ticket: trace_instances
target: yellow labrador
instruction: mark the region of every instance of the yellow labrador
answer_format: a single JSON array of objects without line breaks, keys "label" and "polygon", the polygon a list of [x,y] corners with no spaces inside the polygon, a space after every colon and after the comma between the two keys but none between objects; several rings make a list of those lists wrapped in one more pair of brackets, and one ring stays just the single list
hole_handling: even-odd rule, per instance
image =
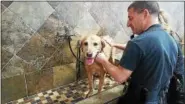
[{"label": "yellow labrador", "polygon": [[107,57],[111,63],[114,63],[114,53],[115,49],[112,47],[106,42],[101,39],[103,38],[96,35],[88,35],[90,36],[85,36],[81,41],[81,49],[83,53],[84,59],[85,57],[84,63],[88,78],[89,88],[89,90],[86,96],[87,97],[89,97],[93,92],[93,86],[94,78],[97,77],[99,78],[99,82],[98,93],[100,94],[101,91],[104,83],[104,78],[106,74],[106,73],[103,66],[101,64],[97,63],[95,59],[97,55],[99,52],[103,52]]}]

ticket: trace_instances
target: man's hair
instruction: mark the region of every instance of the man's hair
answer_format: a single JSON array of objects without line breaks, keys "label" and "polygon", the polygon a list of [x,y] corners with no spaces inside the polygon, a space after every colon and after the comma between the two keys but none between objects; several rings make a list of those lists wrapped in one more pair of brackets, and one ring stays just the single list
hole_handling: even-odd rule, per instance
[{"label": "man's hair", "polygon": [[160,11],[160,8],[158,2],[154,1],[135,1],[131,4],[130,5],[128,8],[128,10],[132,8],[138,13],[140,13],[145,9],[147,9],[151,15],[156,15],[157,17]]}]

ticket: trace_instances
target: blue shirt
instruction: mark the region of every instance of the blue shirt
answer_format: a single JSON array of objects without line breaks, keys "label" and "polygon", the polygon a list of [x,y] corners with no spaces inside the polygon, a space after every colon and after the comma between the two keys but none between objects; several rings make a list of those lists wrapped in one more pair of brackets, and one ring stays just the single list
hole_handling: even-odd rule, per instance
[{"label": "blue shirt", "polygon": [[[135,84],[136,85],[142,85],[150,91],[148,92],[158,91],[166,86],[173,74],[173,71],[176,65],[178,53],[178,50],[177,45],[175,41],[168,33],[163,30],[159,24],[155,24],[150,27],[144,32],[140,34],[136,37],[128,42],[127,46],[122,57],[120,61],[120,66],[121,66],[129,70],[133,71],[132,75],[131,76],[131,83]],[[147,100],[152,100],[152,98],[148,98]]]}]

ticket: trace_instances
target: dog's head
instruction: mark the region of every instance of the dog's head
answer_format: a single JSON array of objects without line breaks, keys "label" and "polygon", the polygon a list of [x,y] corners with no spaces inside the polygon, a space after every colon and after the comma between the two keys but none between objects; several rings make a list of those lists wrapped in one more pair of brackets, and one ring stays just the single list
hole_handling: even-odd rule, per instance
[{"label": "dog's head", "polygon": [[105,44],[99,36],[93,35],[88,36],[84,37],[81,41],[81,49],[85,58],[85,63],[89,65],[93,64],[94,62],[94,60],[97,54],[102,51],[105,46]]}]

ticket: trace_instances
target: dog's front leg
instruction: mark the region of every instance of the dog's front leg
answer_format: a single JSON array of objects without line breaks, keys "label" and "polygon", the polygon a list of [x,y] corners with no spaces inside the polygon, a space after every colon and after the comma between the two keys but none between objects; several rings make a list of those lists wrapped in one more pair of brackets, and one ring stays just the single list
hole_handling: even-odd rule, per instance
[{"label": "dog's front leg", "polygon": [[102,90],[102,88],[104,84],[105,73],[102,73],[102,75],[100,75],[99,82],[99,86],[98,90],[99,98],[101,98],[101,95],[100,94]]},{"label": "dog's front leg", "polygon": [[88,78],[89,90],[86,96],[86,98],[90,96],[93,92],[93,77],[91,72],[88,72]]}]

